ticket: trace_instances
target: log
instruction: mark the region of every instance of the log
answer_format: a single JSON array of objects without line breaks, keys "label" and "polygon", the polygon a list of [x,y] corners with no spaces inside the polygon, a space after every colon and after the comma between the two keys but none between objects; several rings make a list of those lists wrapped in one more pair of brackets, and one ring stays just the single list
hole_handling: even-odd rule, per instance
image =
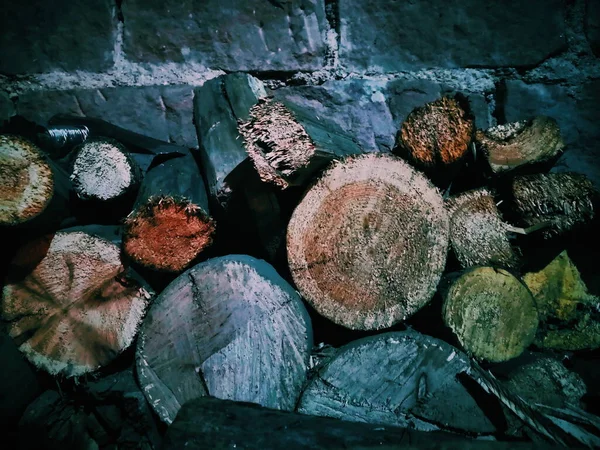
[{"label": "log", "polygon": [[536,346],[556,350],[571,351],[600,348],[600,298],[589,293],[576,267],[568,256],[568,252],[564,251],[540,271],[528,273],[523,276],[523,280],[534,296],[542,323],[535,341]]},{"label": "log", "polygon": [[488,267],[480,267],[469,270],[456,279],[447,292],[443,307],[444,322],[452,329],[461,345],[468,353],[478,359],[493,362],[507,361],[520,355],[533,341],[538,328],[538,314],[533,296],[522,282],[505,270]]},{"label": "log", "polygon": [[28,359],[36,366],[54,375],[60,374],[69,377],[79,376],[97,369],[107,364],[131,344],[136,334],[151,295],[121,264],[119,247],[107,241],[81,232],[58,232],[30,242],[19,249],[12,263],[3,291],[0,313],[3,319],[9,322],[8,332]]},{"label": "log", "polygon": [[[432,449],[444,450],[449,449],[528,449],[539,448],[530,442],[483,440],[442,432],[425,432],[380,424],[376,425],[292,413],[264,408],[253,404],[221,400],[209,397],[204,397],[186,403],[166,434],[163,449],[172,450],[184,448],[192,450],[209,448],[213,449],[238,448],[262,450],[266,448],[279,450],[332,448],[339,449]],[[547,444],[544,448],[562,448]]]},{"label": "log", "polygon": [[503,222],[495,202],[493,194],[489,189],[482,188],[463,193],[446,200],[446,206],[449,210],[450,222],[450,240],[452,249],[463,269],[475,266],[491,266],[509,269],[518,269],[519,265],[518,250],[513,247],[509,239],[509,227]]},{"label": "log", "polygon": [[239,120],[239,131],[244,140],[247,151],[261,179],[284,189],[290,186],[304,186],[316,172],[322,169],[332,161],[350,155],[360,154],[361,150],[356,141],[349,137],[336,124],[311,115],[299,106],[268,98],[262,98],[250,109],[248,120]]},{"label": "log", "polygon": [[405,158],[418,168],[425,171],[428,175],[445,180],[451,175],[443,172],[453,172],[459,168],[459,164],[470,152],[470,146],[474,131],[474,121],[466,106],[462,105],[458,98],[444,97],[414,109],[406,118],[397,134],[393,152]]},{"label": "log", "polygon": [[193,155],[189,153],[185,156],[173,158],[159,164],[147,172],[142,183],[133,210],[124,221],[123,240],[124,253],[134,262],[146,268],[167,272],[179,272],[187,268],[200,253],[211,245],[215,228],[215,224],[209,213],[208,199],[203,179]]},{"label": "log", "polygon": [[505,209],[514,215],[516,223],[528,227],[547,222],[548,226],[539,234],[544,238],[552,238],[580,228],[592,220],[595,214],[595,203],[598,197],[591,181],[581,174],[569,172],[515,176],[511,181]]},{"label": "log", "polygon": [[[466,355],[441,340],[409,330],[402,332],[391,332],[360,339],[340,348],[335,356],[321,368],[305,389],[298,405],[298,413],[331,417],[353,421],[404,427],[423,431],[450,430],[463,433],[490,434],[498,431],[496,426],[486,415],[478,404],[479,399],[473,396],[456,376],[468,370],[471,365]],[[488,405],[494,400],[487,398]]]},{"label": "log", "polygon": [[56,225],[70,212],[66,205],[68,200],[70,187],[68,176],[57,166],[50,161],[35,144],[28,140],[16,135],[0,135],[0,226],[26,226],[30,228],[50,228]]},{"label": "log", "polygon": [[435,291],[445,265],[448,245],[448,219],[441,195],[429,180],[406,163],[395,157],[371,154],[352,158],[333,165],[306,194],[294,212],[288,226],[287,243],[289,267],[295,284],[305,299],[322,315],[336,323],[352,329],[371,330],[385,328],[405,319],[429,302]]},{"label": "log", "polygon": [[184,402],[209,394],[219,398],[253,402],[275,409],[293,410],[305,380],[312,338],[310,320],[298,294],[265,262],[242,254],[211,259],[197,265],[179,276],[155,300],[141,329],[136,354],[137,373],[140,385],[149,402],[162,421],[171,424]]},{"label": "log", "polygon": [[545,116],[538,116],[531,119],[500,125],[485,130],[478,130],[475,135],[476,146],[482,151],[492,173],[497,174],[503,174],[518,170],[535,170],[543,166],[550,166],[557,158],[565,147],[558,124],[553,118]]}]

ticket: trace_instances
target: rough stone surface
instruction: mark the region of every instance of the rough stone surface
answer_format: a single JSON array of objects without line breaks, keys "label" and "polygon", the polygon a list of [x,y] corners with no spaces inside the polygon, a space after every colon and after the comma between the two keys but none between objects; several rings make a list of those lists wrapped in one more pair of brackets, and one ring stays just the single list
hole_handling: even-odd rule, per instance
[{"label": "rough stone surface", "polygon": [[0,18],[0,56],[0,72],[13,74],[46,72],[54,70],[84,70],[99,71],[108,68],[112,65],[115,33],[113,11],[115,4],[113,0],[102,0],[91,2],[84,0],[58,0],[52,2],[30,1],[13,1],[3,2]]},{"label": "rough stone surface", "polygon": [[322,66],[326,48],[323,38],[326,32],[324,0],[299,0],[282,2],[273,0],[252,1],[214,0],[197,1],[191,0],[174,1],[154,0],[128,0],[121,5],[124,17],[124,49],[128,58],[137,62],[189,61],[200,62],[208,67],[229,70],[280,70],[317,69]]},{"label": "rough stone surface", "polygon": [[585,32],[590,45],[595,55],[600,57],[600,0],[587,0],[585,20]]},{"label": "rough stone surface", "polygon": [[148,87],[123,87],[92,90],[44,91],[31,91],[20,96],[17,106],[18,113],[28,119],[44,125],[53,115],[61,113],[92,117],[102,119],[124,128],[158,139],[190,147],[197,147],[197,138],[192,120],[193,102],[193,88],[189,86],[150,86]]},{"label": "rough stone surface", "polygon": [[[449,87],[426,80],[375,80],[355,79],[353,80],[331,80],[319,86],[300,86],[281,88],[273,91],[275,97],[302,106],[316,115],[333,121],[345,131],[355,137],[365,152],[390,152],[394,144],[395,135],[401,123],[414,108],[439,98],[443,95],[454,91]],[[483,95],[469,93],[468,97],[476,118],[477,126],[487,128],[490,122],[488,107]]]},{"label": "rough stone surface", "polygon": [[386,72],[398,70],[433,67],[531,66],[566,48],[564,16],[564,2],[560,0],[503,1],[484,2],[480,1],[438,0],[427,2],[387,0],[367,2],[360,0],[340,0],[340,30],[341,34],[340,59],[343,66],[347,66],[350,70]]},{"label": "rough stone surface", "polygon": [[6,120],[13,116],[15,112],[13,103],[7,94],[0,92],[0,126]]},{"label": "rough stone surface", "polygon": [[600,137],[600,129],[597,125],[600,121],[600,110],[597,103],[600,98],[600,80],[593,80],[574,89],[569,89],[560,85],[530,84],[515,80],[505,82],[506,88],[504,98],[499,100],[503,105],[505,122],[512,122],[536,115],[547,115],[557,120],[566,146],[565,152],[554,166],[553,171],[573,171],[585,174],[595,184],[596,188],[600,188],[600,168],[598,164],[600,157],[600,148],[598,144]]}]

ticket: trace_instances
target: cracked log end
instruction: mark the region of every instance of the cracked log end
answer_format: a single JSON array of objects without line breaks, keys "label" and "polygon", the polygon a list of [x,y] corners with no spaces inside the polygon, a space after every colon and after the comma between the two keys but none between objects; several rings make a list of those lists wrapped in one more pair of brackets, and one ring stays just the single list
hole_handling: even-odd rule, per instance
[{"label": "cracked log end", "polygon": [[546,162],[558,155],[563,150],[564,145],[557,122],[550,117],[538,116],[531,120],[515,122],[491,128],[484,131],[480,130],[476,132],[476,143],[483,152],[493,173],[507,172],[522,166]]},{"label": "cracked log end", "polygon": [[286,106],[269,98],[259,100],[257,104],[250,109],[248,121],[240,121],[238,128],[240,133],[244,140],[247,152],[254,164],[262,180],[284,188],[290,186],[290,178],[299,170],[307,166],[315,153],[316,147],[304,128],[296,119]]},{"label": "cracked log end", "polygon": [[591,181],[581,174],[566,172],[564,173],[556,173],[525,175],[516,177],[512,180],[511,190],[512,197],[512,207],[524,225],[530,227],[547,221],[550,225],[541,232],[546,239],[568,232],[593,220],[595,214],[594,203],[598,195]]},{"label": "cracked log end", "polygon": [[170,272],[178,272],[184,269],[205,249],[212,243],[215,228],[215,223],[202,208],[184,199],[167,196],[158,196],[150,199],[144,204],[140,206],[125,220],[124,237],[124,251],[132,260],[141,265],[156,270]]},{"label": "cracked log end", "polygon": [[127,149],[117,141],[106,138],[95,138],[87,141],[77,148],[70,177],[74,190],[79,198],[83,200],[92,200],[107,201],[121,197],[137,188],[140,180],[137,164],[129,157]]},{"label": "cracked log end", "polygon": [[432,297],[445,265],[448,242],[448,219],[441,195],[429,180],[403,161],[395,157],[378,155],[365,155],[334,164],[308,192],[294,212],[288,227],[287,241],[288,259],[294,281],[303,296],[320,314],[341,325],[354,329],[379,329],[388,327],[407,318],[427,303]]},{"label": "cracked log end", "polygon": [[446,166],[457,162],[467,153],[474,129],[474,123],[467,113],[459,104],[457,100],[447,97],[442,98],[415,109],[408,115],[396,137],[396,149],[420,167],[429,168],[438,165]]},{"label": "cracked log end", "polygon": [[502,220],[491,191],[485,189],[477,189],[448,199],[446,203],[450,216],[450,241],[454,252],[463,269],[475,266],[489,266],[509,268],[517,268],[519,264],[519,259],[509,240],[508,232],[505,224]]},{"label": "cracked log end", "polygon": [[0,225],[17,225],[32,219],[40,214],[48,205],[54,194],[54,178],[52,170],[40,149],[35,145],[27,140],[17,136],[9,135],[0,135]]},{"label": "cracked log end", "polygon": [[[67,377],[78,376],[95,370],[107,364],[132,343],[146,309],[150,294],[134,280],[128,277],[120,259],[119,247],[107,241],[81,232],[58,232],[52,237],[47,236],[24,246],[18,253],[4,286],[0,314],[9,323],[8,331],[26,357],[35,365],[54,375],[61,374]],[[33,270],[22,272],[34,266]]]},{"label": "cracked log end", "polygon": [[468,271],[456,280],[448,291],[443,308],[444,321],[452,330],[465,350],[477,358],[493,362],[507,361],[520,355],[534,340],[538,326],[538,314],[533,296],[526,286],[515,277],[505,270],[488,267],[480,267]]}]

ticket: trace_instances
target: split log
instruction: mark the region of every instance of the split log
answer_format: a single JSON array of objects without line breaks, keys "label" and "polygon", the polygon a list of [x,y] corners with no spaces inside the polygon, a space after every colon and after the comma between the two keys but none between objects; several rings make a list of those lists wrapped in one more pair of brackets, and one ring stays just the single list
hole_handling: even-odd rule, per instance
[{"label": "split log", "polygon": [[31,228],[49,228],[58,224],[69,212],[67,205],[70,187],[68,177],[61,169],[50,161],[34,143],[16,135],[0,135],[0,226],[27,226]]},{"label": "split log", "polygon": [[151,295],[121,264],[119,248],[108,241],[80,232],[65,233],[59,232],[30,242],[21,248],[14,259],[4,287],[0,312],[3,319],[10,322],[8,332],[31,363],[53,374],[61,374],[67,377],[78,376],[95,370],[107,364],[132,343]]},{"label": "split log", "polygon": [[179,276],[155,300],[142,327],[138,341],[136,358],[138,378],[143,391],[158,416],[167,423],[171,423],[184,403],[199,396],[210,395],[220,398],[252,402],[276,409],[293,410],[305,381],[312,336],[309,317],[297,293],[265,262],[246,256],[234,255],[211,259],[196,266]]},{"label": "split log", "polygon": [[453,172],[458,168],[459,164],[470,152],[470,146],[474,131],[474,121],[468,111],[468,107],[461,105],[458,99],[445,96],[435,101],[414,109],[406,118],[397,134],[395,143],[394,152],[408,160],[418,168],[425,171],[428,175],[445,180],[452,174],[443,172]]},{"label": "split log", "polygon": [[550,225],[540,233],[545,239],[561,235],[583,226],[592,220],[595,214],[594,205],[598,195],[589,179],[581,174],[567,172],[516,176],[511,182],[509,197],[504,209],[511,211],[515,218],[526,227],[534,226],[546,222]]},{"label": "split log", "polygon": [[484,130],[477,130],[475,137],[478,148],[482,151],[492,172],[496,174],[505,173],[519,169],[526,169],[538,168],[544,165],[548,166],[552,164],[564,149],[564,145],[557,122],[552,118],[544,116],[539,116],[529,120],[525,120],[497,126]]},{"label": "split log", "polygon": [[517,357],[533,342],[538,326],[538,314],[533,296],[522,282],[505,270],[486,267],[480,267],[468,271],[456,279],[446,294],[443,310],[444,321],[453,331],[464,349],[476,358],[492,362],[501,362]]},{"label": "split log", "polygon": [[138,194],[134,208],[124,222],[123,239],[124,252],[130,259],[143,267],[166,272],[179,272],[188,267],[197,256],[211,244],[216,225],[209,215],[208,200],[205,185],[197,164],[192,154],[187,155],[170,159],[154,167],[146,173]]},{"label": "split log", "polygon": [[310,114],[297,105],[286,103],[269,98],[262,98],[250,109],[248,119],[239,122],[239,131],[244,140],[248,154],[253,161],[256,169],[262,180],[276,185],[283,189],[292,186],[304,186],[316,172],[322,169],[333,160],[362,153],[358,144],[335,124]]},{"label": "split log", "polygon": [[[164,442],[164,450],[174,450],[184,448],[191,450],[211,448],[212,449],[238,448],[261,450],[266,448],[279,450],[332,448],[339,449],[420,449],[441,450],[461,448],[466,450],[475,449],[481,450],[494,449],[528,449],[539,448],[527,442],[507,442],[472,438],[444,432],[424,432],[392,426],[367,424],[272,410],[251,404],[204,397],[186,403],[174,422],[167,431]],[[561,448],[548,444],[545,448]]]},{"label": "split log", "polygon": [[473,266],[490,266],[514,269],[519,268],[519,259],[517,250],[512,245],[509,239],[509,226],[503,222],[495,202],[492,192],[487,189],[483,188],[464,193],[446,200],[446,205],[449,211],[450,219],[450,240],[453,251],[464,270]]},{"label": "split log", "polygon": [[576,267],[568,256],[568,252],[564,251],[549,264],[539,272],[525,274],[523,280],[533,294],[536,302],[542,324],[536,337],[535,344],[540,347],[558,350],[574,350],[593,349],[600,347],[600,298],[594,296],[589,293]]},{"label": "split log", "polygon": [[448,219],[441,195],[428,179],[399,158],[372,154],[351,158],[333,165],[307,193],[295,210],[288,225],[287,244],[289,266],[294,282],[306,300],[322,315],[336,323],[352,329],[382,329],[404,320],[431,300],[445,266],[448,244]]},{"label": "split log", "polygon": [[456,376],[468,370],[470,363],[467,356],[443,341],[409,330],[402,332],[385,333],[355,341],[339,349],[337,354],[318,371],[303,393],[298,406],[298,413],[331,417],[358,422],[379,423],[425,431],[442,430],[452,430],[465,433],[488,434],[496,432],[497,428],[488,418],[475,399]]}]

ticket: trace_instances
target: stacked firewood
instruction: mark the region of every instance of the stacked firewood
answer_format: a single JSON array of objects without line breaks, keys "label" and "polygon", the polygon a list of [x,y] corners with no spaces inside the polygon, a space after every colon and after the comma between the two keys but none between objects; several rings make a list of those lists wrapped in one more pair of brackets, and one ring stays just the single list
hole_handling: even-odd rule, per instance
[{"label": "stacked firewood", "polygon": [[[0,224],[6,241],[0,314],[8,335],[48,389],[26,408],[18,425],[25,442],[40,436],[46,448],[157,448],[166,429],[166,448],[268,447],[269,435],[282,434],[271,447],[367,447],[409,441],[442,448],[521,445],[600,445],[600,420],[585,408],[585,381],[561,362],[600,347],[600,299],[589,293],[567,246],[594,225],[597,194],[589,180],[580,174],[548,172],[565,148],[555,120],[540,116],[477,131],[465,98],[448,95],[414,110],[399,127],[393,154],[365,154],[357,142],[327,118],[272,96],[258,80],[247,74],[230,74],[210,80],[196,90],[194,117],[200,146],[192,150],[141,136],[98,119],[55,116],[49,128],[12,121],[0,136]],[[335,419],[371,424],[362,428]],[[252,427],[235,416],[252,418]],[[334,418],[314,420],[306,415]]]}]

